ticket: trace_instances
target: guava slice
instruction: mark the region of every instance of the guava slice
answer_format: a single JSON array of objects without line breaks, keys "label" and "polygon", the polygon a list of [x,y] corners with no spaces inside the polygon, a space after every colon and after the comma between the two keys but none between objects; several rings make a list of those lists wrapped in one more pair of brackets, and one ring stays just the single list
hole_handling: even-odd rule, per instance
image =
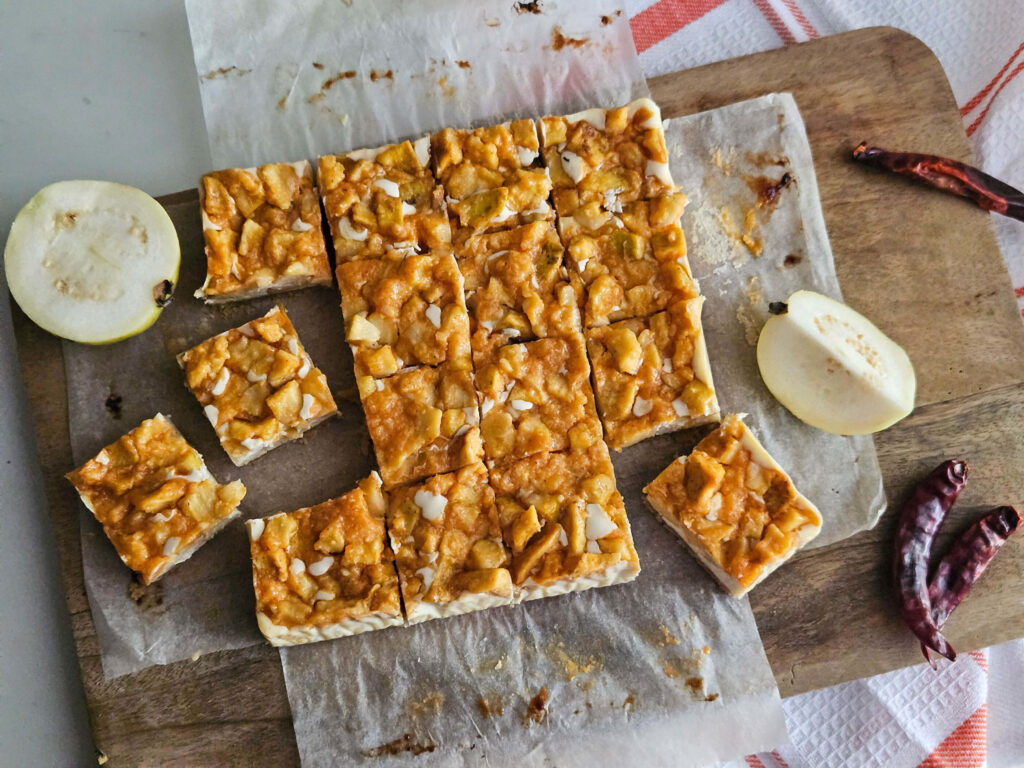
[{"label": "guava slice", "polygon": [[90,344],[110,343],[137,334],[153,324],[169,300],[178,276],[181,254],[176,231],[165,209],[140,189],[110,182],[77,180],[54,183],[41,189],[23,208],[12,223],[4,255],[6,274],[11,294],[28,317],[44,329],[69,340]]},{"label": "guava slice", "polygon": [[907,416],[913,410],[916,390],[916,375],[907,353],[866,318],[846,305],[818,293],[802,290],[790,296],[783,310],[768,320],[762,330],[757,344],[757,359],[762,378],[775,398],[799,419],[824,431],[844,435],[866,434],[881,431]]}]

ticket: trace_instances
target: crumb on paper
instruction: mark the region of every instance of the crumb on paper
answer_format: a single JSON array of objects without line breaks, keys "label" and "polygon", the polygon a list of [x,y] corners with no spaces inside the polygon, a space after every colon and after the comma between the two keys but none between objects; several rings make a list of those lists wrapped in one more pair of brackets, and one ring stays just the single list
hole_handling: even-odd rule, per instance
[{"label": "crumb on paper", "polygon": [[783,261],[783,266],[789,268],[796,266],[800,264],[802,260],[802,256],[795,254],[790,253],[786,256]]},{"label": "crumb on paper", "polygon": [[546,686],[541,688],[535,696],[529,701],[524,719],[524,726],[529,727],[530,723],[542,724],[546,720],[548,712],[547,708],[550,695]]},{"label": "crumb on paper", "polygon": [[103,751],[98,751],[96,758],[97,764],[101,766],[106,764],[109,759],[107,755]]},{"label": "crumb on paper", "polygon": [[540,0],[532,0],[528,1],[520,0],[514,3],[513,7],[517,14],[534,14],[538,15],[543,12]]},{"label": "crumb on paper", "polygon": [[120,420],[122,413],[122,408],[123,398],[111,387],[109,394],[104,403],[105,408],[114,420]]},{"label": "crumb on paper", "polygon": [[385,71],[371,70],[370,75],[370,80],[373,82],[377,82],[378,80],[385,79],[392,81],[394,80],[393,69],[389,69]]},{"label": "crumb on paper", "polygon": [[133,573],[128,585],[128,596],[140,609],[157,613],[163,613],[163,586],[158,582],[148,585],[143,585],[138,579],[137,575]]},{"label": "crumb on paper", "polygon": [[741,302],[737,308],[736,313],[737,319],[743,327],[745,340],[750,346],[755,347],[763,324],[763,310],[759,307],[763,301],[761,281],[759,275],[752,275],[748,280],[747,285],[744,289],[744,296],[746,300]]},{"label": "crumb on paper", "polygon": [[504,715],[504,704],[500,696],[496,693],[489,693],[477,699],[476,705],[481,716],[485,719],[489,719],[492,717],[500,717]]},{"label": "crumb on paper", "polygon": [[241,69],[236,66],[232,65],[227,67],[222,67],[208,72],[203,75],[201,79],[208,80],[237,76],[243,76],[250,73],[252,69]]},{"label": "crumb on paper", "polygon": [[678,645],[681,641],[669,632],[668,628],[663,624],[659,624],[659,629],[664,637],[657,642],[658,647],[663,647],[667,645]]},{"label": "crumb on paper", "polygon": [[426,694],[423,698],[411,700],[407,703],[407,708],[410,716],[414,717],[433,714],[439,712],[445,700],[444,694],[439,691],[433,691]]},{"label": "crumb on paper", "polygon": [[312,61],[312,65],[315,69],[322,70],[325,68],[325,65],[320,62],[316,61]]},{"label": "crumb on paper", "polygon": [[456,63],[460,68],[467,69],[471,69],[471,65],[469,61],[461,60],[457,60]]},{"label": "crumb on paper", "polygon": [[495,663],[494,668],[495,670],[499,670],[503,668],[504,664],[504,660],[503,658],[499,658],[497,662]]},{"label": "crumb on paper", "polygon": [[347,70],[345,71],[339,72],[333,76],[324,80],[320,88],[320,93],[324,94],[334,86],[338,82],[342,80],[354,78],[357,74],[355,70]]},{"label": "crumb on paper", "polygon": [[622,10],[618,9],[611,15],[600,15],[600,21],[602,26],[606,26],[612,23],[613,17],[618,17],[622,15]]},{"label": "crumb on paper", "polygon": [[589,41],[589,38],[582,37],[576,38],[566,36],[558,25],[553,27],[551,35],[551,49],[555,51],[559,51],[567,47],[579,49],[586,45]]},{"label": "crumb on paper", "polygon": [[456,92],[454,86],[449,84],[447,75],[440,78],[437,83],[443,95],[448,98],[453,98]]},{"label": "crumb on paper", "polygon": [[196,651],[191,655],[190,659],[194,662],[198,661],[201,656],[200,652]]},{"label": "crumb on paper", "polygon": [[558,642],[546,648],[546,655],[562,668],[564,678],[568,683],[578,676],[587,674],[604,666],[596,656],[576,659],[572,658],[565,650],[563,642]]},{"label": "crumb on paper", "polygon": [[373,758],[399,755],[408,752],[415,756],[436,751],[437,745],[430,741],[418,742],[413,733],[407,733],[392,741],[362,752],[364,757]]}]

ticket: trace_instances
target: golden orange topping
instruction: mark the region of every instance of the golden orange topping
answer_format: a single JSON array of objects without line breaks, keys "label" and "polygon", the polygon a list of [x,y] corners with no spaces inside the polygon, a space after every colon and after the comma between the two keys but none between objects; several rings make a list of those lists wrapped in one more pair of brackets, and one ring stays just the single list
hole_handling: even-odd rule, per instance
[{"label": "golden orange topping", "polygon": [[206,280],[195,296],[211,301],[236,300],[266,293],[331,282],[330,266],[322,233],[320,209],[308,162],[272,164],[253,169],[229,169],[203,175],[200,185],[200,198],[208,271]]},{"label": "golden orange topping", "polygon": [[287,440],[294,439],[338,411],[324,374],[313,365],[283,307],[278,304],[264,316],[207,340],[178,356],[179,365],[185,370],[187,383],[216,431],[222,446],[236,465],[242,466]]},{"label": "golden orange topping", "polygon": [[[373,474],[348,493],[315,506],[248,521],[258,619],[262,631],[274,644],[290,644],[373,629],[402,622],[398,583],[391,551],[385,540],[385,516],[387,503],[378,478]],[[308,633],[287,633],[299,627]]]},{"label": "golden orange topping", "polygon": [[473,130],[444,129],[431,138],[437,177],[444,187],[449,209],[459,229],[476,232],[510,228],[539,219],[551,219],[552,212],[547,200],[551,190],[551,182],[546,169],[540,167],[538,141],[535,123],[531,120],[518,120],[510,123]]},{"label": "golden orange topping", "polygon": [[469,369],[471,365],[469,337],[469,321],[463,293],[463,280],[454,257],[449,254],[411,255],[403,259],[390,257],[344,263],[337,270],[347,328],[347,339],[352,346],[357,376],[388,377],[404,367],[420,365],[438,365],[445,362],[456,368]]},{"label": "golden orange topping", "polygon": [[606,447],[599,439],[580,451],[536,454],[502,468],[492,468],[490,474],[500,524],[508,547],[512,553],[511,575],[514,583],[519,587],[530,581],[540,585],[548,585],[564,579],[583,579],[623,563],[631,570],[638,571],[639,565],[622,499],[615,487],[614,474]]},{"label": "golden orange topping", "polygon": [[362,376],[357,381],[369,431],[385,486],[389,487],[457,469],[482,459],[478,409],[471,371],[444,364],[437,368],[421,367],[403,371],[385,379]]},{"label": "golden orange topping", "polygon": [[717,430],[703,439],[689,456],[674,461],[644,490],[651,504],[669,522],[690,532],[710,558],[724,571],[745,587],[754,583],[766,568],[788,557],[820,529],[821,517],[817,509],[796,491],[791,480],[769,456],[737,416],[728,416]]},{"label": "golden orange topping", "polygon": [[414,142],[408,141],[375,149],[365,149],[338,156],[330,155],[319,157],[318,178],[338,262],[377,257],[388,251],[415,253],[449,249],[451,235],[442,188],[436,185],[429,166],[429,139],[424,137]]},{"label": "golden orange topping", "polygon": [[510,601],[512,597],[512,582],[507,568],[510,559],[503,543],[486,468],[480,463],[474,463],[455,472],[435,476],[419,483],[394,489],[390,494],[388,527],[399,571],[406,613],[410,622],[468,611]]},{"label": "golden orange topping", "polygon": [[158,414],[106,447],[95,457],[67,476],[98,521],[123,561],[147,584],[156,580],[171,567],[187,557],[223,525],[238,515],[237,507],[245,495],[245,486],[239,481],[220,486],[208,471],[200,455],[191,447],[168,419]]},{"label": "golden orange topping", "polygon": [[648,318],[625,320],[587,331],[587,345],[593,368],[597,405],[610,447],[619,449],[660,433],[704,423],[718,417],[718,406],[706,360],[700,315],[703,298],[676,301],[667,309]]}]

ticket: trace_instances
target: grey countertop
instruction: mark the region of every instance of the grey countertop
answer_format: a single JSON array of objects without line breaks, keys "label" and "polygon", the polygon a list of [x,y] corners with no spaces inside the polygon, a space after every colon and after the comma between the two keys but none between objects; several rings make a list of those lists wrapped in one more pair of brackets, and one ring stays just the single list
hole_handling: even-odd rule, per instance
[{"label": "grey countertop", "polygon": [[[0,243],[6,242],[8,228],[18,210],[41,187],[56,180],[78,178],[105,179],[137,186],[155,195],[191,188],[210,162],[183,0],[98,0],[89,4],[66,0],[4,0],[0,5],[0,175]],[[22,382],[19,377],[5,281],[0,271],[0,536],[0,584],[4,586],[0,617],[0,764],[42,767],[96,766],[68,614],[60,585],[58,565]]]}]

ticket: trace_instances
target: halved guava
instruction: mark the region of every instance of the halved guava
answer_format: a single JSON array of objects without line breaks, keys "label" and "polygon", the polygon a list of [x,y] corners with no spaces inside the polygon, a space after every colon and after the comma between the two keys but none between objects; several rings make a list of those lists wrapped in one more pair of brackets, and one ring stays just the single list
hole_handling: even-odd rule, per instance
[{"label": "halved guava", "polygon": [[11,227],[4,256],[7,279],[12,296],[30,319],[51,333],[76,342],[98,344],[114,342],[139,333],[153,324],[170,297],[178,276],[180,253],[178,238],[170,218],[162,206],[140,189],[105,181],[63,181],[44,187],[20,210]]},{"label": "halved guava", "polygon": [[770,318],[762,329],[757,346],[757,361],[764,382],[776,399],[799,419],[827,432],[845,435],[868,434],[887,428],[909,414],[915,405],[916,375],[907,353],[865,317],[844,304],[812,291],[798,291],[789,297],[782,312]]}]

